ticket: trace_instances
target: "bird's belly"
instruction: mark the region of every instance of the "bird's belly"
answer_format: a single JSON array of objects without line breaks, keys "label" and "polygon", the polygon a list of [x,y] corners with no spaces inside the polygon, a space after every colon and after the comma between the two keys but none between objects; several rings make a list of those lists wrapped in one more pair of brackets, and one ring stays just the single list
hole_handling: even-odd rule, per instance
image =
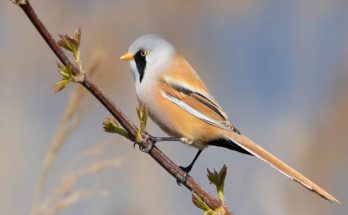
[{"label": "bird's belly", "polygon": [[152,120],[165,132],[169,135],[175,137],[182,137],[186,139],[186,143],[197,148],[202,149],[206,147],[208,142],[213,139],[217,138],[221,133],[221,129],[211,125],[203,121],[189,113],[170,101],[164,98],[160,93],[156,94],[155,93],[150,96],[148,94],[146,97],[140,96],[138,98],[146,107]]}]

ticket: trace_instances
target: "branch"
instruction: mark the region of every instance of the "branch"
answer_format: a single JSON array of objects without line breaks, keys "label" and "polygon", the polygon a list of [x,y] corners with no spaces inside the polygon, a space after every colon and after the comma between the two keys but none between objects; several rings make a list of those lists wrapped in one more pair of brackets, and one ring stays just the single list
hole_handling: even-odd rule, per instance
[{"label": "branch", "polygon": [[[122,126],[130,135],[131,140],[135,140],[138,129],[118,108],[94,83],[89,80],[87,76],[75,63],[71,62],[43,24],[31,6],[28,0],[11,0],[22,9],[27,16],[51,49],[59,59],[65,67],[71,68],[72,74],[79,77],[77,82],[84,86],[111,114]],[[215,209],[220,207],[224,207],[225,211],[229,212],[230,211],[219,199],[215,198],[201,187],[189,174],[184,185],[186,187],[206,203],[210,208]],[[148,154],[164,168],[169,173],[177,180],[184,177],[185,173],[159,149],[155,146],[149,150]],[[149,137],[141,141],[134,142],[143,148],[147,148],[153,145]]]}]

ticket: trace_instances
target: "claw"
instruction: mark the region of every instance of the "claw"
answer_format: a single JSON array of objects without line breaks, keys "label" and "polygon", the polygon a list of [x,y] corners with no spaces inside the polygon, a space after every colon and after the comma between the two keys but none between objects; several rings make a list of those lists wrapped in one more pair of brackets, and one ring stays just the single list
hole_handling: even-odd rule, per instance
[{"label": "claw", "polygon": [[180,186],[186,183],[188,175],[188,173],[189,173],[191,169],[190,166],[186,167],[179,166],[180,169],[185,173],[183,177],[177,179],[177,181],[176,181],[179,186]]},{"label": "claw", "polygon": [[155,144],[153,144],[155,143],[151,140],[147,142],[149,143],[144,145],[146,146],[139,145],[139,149],[143,152],[145,153],[149,153],[151,151]]},{"label": "claw", "polygon": [[149,140],[153,143],[154,143],[158,142],[156,137],[152,136],[153,135],[148,135],[148,140]]},{"label": "claw", "polygon": [[184,176],[177,179],[176,181],[179,187],[180,186],[181,186],[185,184],[187,180],[188,175],[189,174],[185,172]]}]

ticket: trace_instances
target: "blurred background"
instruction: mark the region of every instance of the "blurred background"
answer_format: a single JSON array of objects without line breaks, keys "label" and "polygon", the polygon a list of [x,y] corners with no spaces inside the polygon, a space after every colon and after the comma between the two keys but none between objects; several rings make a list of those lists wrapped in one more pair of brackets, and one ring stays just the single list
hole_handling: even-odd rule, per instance
[{"label": "blurred background", "polygon": [[[348,0],[307,0],[279,1],[275,0],[215,1],[153,1],[136,0],[120,1],[98,0],[43,1],[31,0],[32,5],[56,39],[60,33],[73,33],[78,27],[82,27],[82,58],[85,68],[98,65],[94,79],[105,92],[133,121],[137,122],[135,108],[137,104],[132,76],[127,63],[119,61],[119,57],[137,37],[149,33],[160,34],[172,42],[198,72],[235,125],[245,134],[336,196],[344,205],[331,204],[301,187],[257,159],[220,148],[211,147],[203,152],[191,174],[211,193],[215,193],[214,187],[207,182],[206,169],[220,169],[224,163],[228,168],[225,191],[228,204],[235,214],[348,214],[348,188],[347,157],[348,104]],[[175,180],[147,155],[132,147],[131,143],[118,136],[105,133],[102,128],[102,122],[109,113],[91,96],[85,93],[77,108],[73,132],[60,139],[60,147],[53,149],[55,157],[48,171],[47,179],[36,207],[50,214],[203,214],[191,203],[191,195],[186,188],[177,186]],[[56,64],[57,60],[21,10],[9,1],[0,1],[0,204],[1,214],[29,214],[32,209],[35,194],[42,174],[45,157],[66,124],[64,117],[67,105],[76,91],[73,84],[58,94],[53,92],[52,86],[60,77],[57,72]],[[181,144],[164,142],[159,144],[160,148],[179,165],[187,165],[197,151]],[[98,170],[87,172],[82,170],[104,161],[108,164]],[[159,136],[165,135],[151,122],[148,127],[151,134]]]}]

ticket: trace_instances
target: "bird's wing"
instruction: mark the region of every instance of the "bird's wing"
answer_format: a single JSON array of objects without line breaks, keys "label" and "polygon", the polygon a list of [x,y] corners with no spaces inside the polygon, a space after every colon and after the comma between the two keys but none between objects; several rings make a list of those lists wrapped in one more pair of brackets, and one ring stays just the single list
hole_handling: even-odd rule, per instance
[{"label": "bird's wing", "polygon": [[233,131],[239,134],[239,131],[230,123],[226,114],[216,102],[211,98],[201,92],[194,91],[194,89],[190,89],[173,81],[169,82],[165,80],[162,80],[163,88],[163,96],[168,100],[177,105],[184,110],[196,117],[208,123],[223,129]]}]

